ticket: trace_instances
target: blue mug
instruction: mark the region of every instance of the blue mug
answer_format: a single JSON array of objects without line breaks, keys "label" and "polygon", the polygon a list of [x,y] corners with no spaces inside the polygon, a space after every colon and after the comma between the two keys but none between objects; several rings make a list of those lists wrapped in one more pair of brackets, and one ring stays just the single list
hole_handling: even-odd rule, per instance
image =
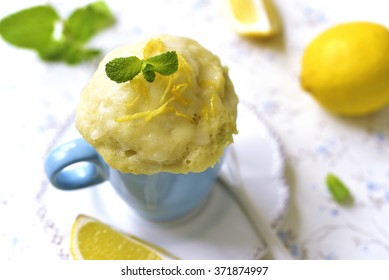
[{"label": "blue mug", "polygon": [[212,190],[221,167],[221,162],[217,163],[214,167],[207,169],[203,172],[198,173],[178,174],[162,172],[151,175],[137,175],[129,173],[123,173],[107,165],[102,158],[92,146],[83,139],[79,138],[61,145],[50,152],[47,156],[44,163],[45,172],[51,183],[56,187],[62,190],[75,190],[96,185],[108,180],[123,200],[137,212],[146,219],[154,221],[170,221],[183,217],[202,205]]}]

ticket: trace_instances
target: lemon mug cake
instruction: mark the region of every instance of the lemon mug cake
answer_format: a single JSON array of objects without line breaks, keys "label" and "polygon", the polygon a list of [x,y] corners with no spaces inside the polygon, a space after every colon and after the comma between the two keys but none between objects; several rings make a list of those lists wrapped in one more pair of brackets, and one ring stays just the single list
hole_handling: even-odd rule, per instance
[{"label": "lemon mug cake", "polygon": [[[238,99],[225,67],[221,65],[219,58],[191,39],[167,35],[163,35],[139,43],[118,48],[109,53],[102,61],[97,70],[81,94],[76,116],[76,126],[83,138],[76,139],[62,145],[51,151],[45,161],[45,171],[53,185],[62,190],[73,190],[93,186],[108,180],[119,195],[128,205],[142,216],[152,221],[165,221],[179,218],[199,208],[212,191],[221,166],[221,158],[226,148],[233,140],[233,134],[237,133],[236,123]],[[112,203],[107,202],[107,209],[111,209]]]},{"label": "lemon mug cake", "polygon": [[[92,145],[110,166],[124,173],[151,174],[158,172],[186,173],[191,172],[200,172],[215,165],[222,155],[226,146],[233,141],[232,135],[236,133],[237,97],[227,73],[227,69],[221,65],[219,58],[192,39],[167,35],[162,35],[143,42],[118,48],[109,53],[102,61],[88,84],[82,92],[77,111],[76,125],[83,138]],[[145,59],[172,50],[178,53],[178,69],[174,74],[167,76],[157,74],[153,82],[147,82],[140,74],[129,82],[119,83],[111,80],[106,74],[105,67],[107,63],[115,58],[133,56]]]}]

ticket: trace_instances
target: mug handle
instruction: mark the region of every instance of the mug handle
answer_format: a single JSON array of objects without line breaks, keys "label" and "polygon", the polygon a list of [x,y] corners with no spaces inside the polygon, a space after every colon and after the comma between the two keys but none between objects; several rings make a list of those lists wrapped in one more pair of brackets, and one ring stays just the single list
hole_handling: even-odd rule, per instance
[{"label": "mug handle", "polygon": [[108,166],[100,157],[94,148],[82,138],[78,138],[69,142],[65,143],[51,151],[46,158],[44,164],[45,172],[51,183],[56,187],[63,190],[72,190],[79,189],[95,185],[104,182],[108,176]]}]

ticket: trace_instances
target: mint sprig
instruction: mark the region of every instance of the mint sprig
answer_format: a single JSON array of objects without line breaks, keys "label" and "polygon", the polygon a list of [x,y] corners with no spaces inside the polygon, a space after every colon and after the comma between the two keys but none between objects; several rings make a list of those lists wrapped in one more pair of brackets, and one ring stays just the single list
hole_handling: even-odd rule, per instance
[{"label": "mint sprig", "polygon": [[[83,61],[92,59],[98,55],[100,51],[96,49],[87,47],[86,43],[99,32],[113,24],[115,20],[108,7],[103,1],[98,1],[74,10],[67,19],[62,19],[54,8],[50,5],[44,5],[28,8],[7,16],[0,21],[0,33],[4,40],[15,46],[34,50],[39,54],[40,58],[46,61],[62,61],[71,64],[77,64]],[[60,34],[55,34],[56,27],[60,30]]]},{"label": "mint sprig", "polygon": [[137,75],[142,72],[144,79],[149,82],[153,82],[156,76],[155,72],[167,76],[175,73],[178,69],[178,57],[176,51],[169,51],[146,59],[140,59],[136,56],[124,57],[116,58],[108,62],[105,67],[106,75],[112,80],[118,83],[123,83],[133,79]]},{"label": "mint sprig", "polygon": [[49,5],[44,6],[38,6],[29,8],[8,16],[0,21],[0,33],[4,40],[18,47],[41,50],[47,47],[51,42],[55,24],[60,18],[54,8]]}]

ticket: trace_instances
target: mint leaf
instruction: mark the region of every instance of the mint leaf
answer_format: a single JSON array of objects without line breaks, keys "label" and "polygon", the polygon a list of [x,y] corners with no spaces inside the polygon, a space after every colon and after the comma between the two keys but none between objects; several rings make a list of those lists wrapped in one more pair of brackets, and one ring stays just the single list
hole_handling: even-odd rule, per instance
[{"label": "mint leaf", "polygon": [[[67,20],[61,20],[54,8],[49,5],[38,6],[29,8],[8,16],[0,21],[0,33],[7,42],[16,46],[33,49],[38,52],[41,60],[55,62],[62,61],[71,64],[78,64],[96,57],[101,51],[85,47],[86,42],[99,32],[113,24],[115,20],[108,7],[103,1],[97,1],[74,11]],[[54,32],[56,24],[60,25],[62,32],[59,37],[54,38]]]},{"label": "mint leaf", "polygon": [[74,44],[69,44],[65,41],[52,41],[47,47],[42,50],[38,52],[41,59],[45,61],[52,62],[57,62],[61,61],[65,62],[69,64],[78,64],[84,61],[88,61],[94,58],[101,53],[100,50],[91,48],[85,48],[82,46]]},{"label": "mint leaf", "polygon": [[69,64],[78,64],[82,62],[83,61],[88,61],[92,59],[99,54],[100,54],[100,51],[96,49],[86,49],[82,47],[80,47],[76,45],[70,45],[66,50],[63,55],[62,61],[63,60]]},{"label": "mint leaf", "polygon": [[154,70],[154,66],[150,64],[144,62],[143,65],[142,69],[142,73],[146,81],[151,82],[153,82],[155,79],[156,74],[155,74]]},{"label": "mint leaf", "polygon": [[42,60],[49,61],[63,61],[66,53],[68,51],[69,47],[64,41],[52,40],[43,48],[37,50],[39,55]]},{"label": "mint leaf", "polygon": [[343,204],[345,203],[352,202],[352,199],[351,194],[349,190],[346,185],[342,182],[340,178],[335,175],[331,173],[327,175],[326,179],[326,183],[329,190],[334,200],[338,202]]},{"label": "mint leaf", "polygon": [[123,57],[112,60],[106,64],[105,69],[107,76],[112,80],[118,83],[122,83],[131,80],[142,71],[143,61],[135,56],[129,57]]},{"label": "mint leaf", "polygon": [[79,60],[71,59],[74,57],[67,55],[66,58],[67,56],[67,60],[66,61],[71,64],[77,64],[83,61],[89,61],[93,59],[97,56],[101,54],[101,52],[99,49],[91,48],[83,48],[77,50]]},{"label": "mint leaf", "polygon": [[85,43],[89,40],[99,32],[108,27],[112,25],[115,21],[114,17],[110,11],[107,5],[102,1],[97,1],[86,6],[78,9],[74,11],[64,23],[64,34],[68,41],[77,41],[75,42]]},{"label": "mint leaf", "polygon": [[22,10],[3,18],[0,22],[0,32],[3,39],[9,43],[19,47],[28,48],[39,50],[42,50],[48,46],[51,42],[55,24],[60,19],[57,13],[52,6],[48,5],[38,6]]},{"label": "mint leaf", "polygon": [[138,75],[141,71],[146,81],[150,82],[154,81],[156,76],[155,72],[164,75],[170,75],[174,73],[178,70],[178,59],[176,51],[170,51],[165,53],[142,60],[134,56],[122,58],[118,58],[114,59],[106,64],[105,70],[108,77],[112,80],[118,83],[122,83],[133,79],[137,75]]},{"label": "mint leaf", "polygon": [[155,72],[159,73],[163,75],[170,75],[176,72],[178,68],[178,60],[177,53],[174,51],[168,51],[170,52],[162,53],[162,54],[151,57],[145,60],[146,62],[147,63],[152,65]]}]

